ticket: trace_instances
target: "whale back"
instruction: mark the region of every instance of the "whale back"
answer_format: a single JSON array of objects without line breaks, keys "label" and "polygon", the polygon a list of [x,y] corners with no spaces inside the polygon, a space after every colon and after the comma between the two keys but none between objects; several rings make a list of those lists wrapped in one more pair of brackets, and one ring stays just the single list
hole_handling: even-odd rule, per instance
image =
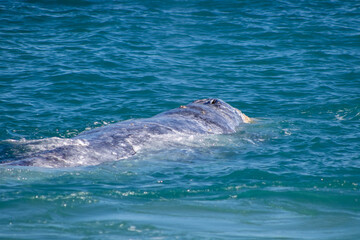
[{"label": "whale back", "polygon": [[50,167],[68,167],[90,165],[96,165],[106,161],[113,161],[129,157],[135,154],[142,149],[146,149],[154,143],[176,139],[180,136],[185,136],[209,134],[227,134],[236,132],[236,128],[242,123],[246,123],[246,119],[240,110],[236,109],[220,99],[201,99],[190,103],[185,106],[181,106],[146,119],[132,119],[86,131],[70,139],[47,139],[51,142],[55,141],[57,145],[49,148],[45,146],[43,151],[36,152],[16,161],[9,163],[12,165],[20,165]]},{"label": "whale back", "polygon": [[174,118],[178,117],[191,119],[193,122],[206,127],[206,129],[212,129],[216,130],[216,132],[212,130],[208,133],[217,133],[217,134],[232,133],[236,131],[236,127],[245,122],[243,118],[241,111],[235,108],[223,101],[219,99],[210,98],[206,99],[197,100],[185,106],[170,110],[155,116],[155,117],[162,117],[166,116],[170,118]]}]

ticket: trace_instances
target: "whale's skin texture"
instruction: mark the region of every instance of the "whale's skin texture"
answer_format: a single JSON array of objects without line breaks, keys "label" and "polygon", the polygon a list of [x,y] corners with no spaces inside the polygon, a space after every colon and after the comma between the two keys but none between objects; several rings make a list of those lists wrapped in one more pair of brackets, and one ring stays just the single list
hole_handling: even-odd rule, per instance
[{"label": "whale's skin texture", "polygon": [[85,165],[96,165],[102,162],[118,160],[129,157],[136,154],[136,149],[141,147],[141,145],[148,143],[162,135],[174,135],[178,134],[189,135],[212,134],[227,134],[234,133],[239,125],[246,122],[246,116],[239,110],[219,99],[201,99],[193,102],[185,106],[181,106],[146,119],[133,119],[97,128],[84,132],[69,140],[71,142],[51,150],[39,152],[25,159],[10,162],[9,164],[14,165],[57,167],[71,167]]}]

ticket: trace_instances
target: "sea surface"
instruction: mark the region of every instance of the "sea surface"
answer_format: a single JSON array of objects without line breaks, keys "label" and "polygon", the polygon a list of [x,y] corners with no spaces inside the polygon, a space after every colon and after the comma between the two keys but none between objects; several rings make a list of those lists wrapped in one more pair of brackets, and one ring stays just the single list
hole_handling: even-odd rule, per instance
[{"label": "sea surface", "polygon": [[2,0],[0,4],[0,162],[7,162],[49,145],[61,147],[61,142],[84,131],[130,119],[146,118],[202,98],[220,98],[255,119],[254,123],[241,126],[235,134],[202,136],[174,139],[159,139],[150,147],[129,158],[93,166],[86,165],[70,168],[52,168],[0,165],[0,239],[317,239],[360,239],[360,1],[300,0],[153,1],[127,0],[117,1],[77,0]]}]

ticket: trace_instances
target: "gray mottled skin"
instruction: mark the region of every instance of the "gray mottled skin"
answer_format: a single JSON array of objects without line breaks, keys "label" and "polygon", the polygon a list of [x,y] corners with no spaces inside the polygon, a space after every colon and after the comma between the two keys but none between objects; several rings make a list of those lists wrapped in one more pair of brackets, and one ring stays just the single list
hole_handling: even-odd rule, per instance
[{"label": "gray mottled skin", "polygon": [[75,144],[67,144],[48,151],[39,152],[34,155],[23,160],[15,161],[10,164],[17,165],[32,165],[37,166],[60,167],[87,165],[95,165],[105,161],[125,158],[135,154],[135,149],[141,147],[142,144],[149,143],[156,137],[161,135],[182,134],[188,135],[209,134],[227,134],[235,132],[237,126],[244,122],[242,116],[241,112],[223,101],[218,99],[202,99],[181,107],[167,111],[147,119],[141,119],[129,120],[87,131],[86,131],[71,139]]}]

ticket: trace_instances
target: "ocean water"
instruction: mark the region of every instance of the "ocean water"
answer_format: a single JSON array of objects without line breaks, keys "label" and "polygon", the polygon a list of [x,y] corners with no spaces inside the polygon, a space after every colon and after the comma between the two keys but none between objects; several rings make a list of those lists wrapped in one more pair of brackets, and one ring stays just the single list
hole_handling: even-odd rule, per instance
[{"label": "ocean water", "polygon": [[0,239],[343,239],[360,239],[360,1],[281,0],[199,1],[101,1],[91,0],[11,1],[3,0],[0,4],[0,162],[6,162],[47,145],[60,146],[62,139],[71,138],[84,131],[129,119],[146,118],[201,98],[210,97],[222,99],[255,119],[254,123],[241,126],[235,134],[225,135],[195,136],[191,138],[161,139],[145,150],[129,158],[97,165],[68,168],[49,168],[0,165]]}]

